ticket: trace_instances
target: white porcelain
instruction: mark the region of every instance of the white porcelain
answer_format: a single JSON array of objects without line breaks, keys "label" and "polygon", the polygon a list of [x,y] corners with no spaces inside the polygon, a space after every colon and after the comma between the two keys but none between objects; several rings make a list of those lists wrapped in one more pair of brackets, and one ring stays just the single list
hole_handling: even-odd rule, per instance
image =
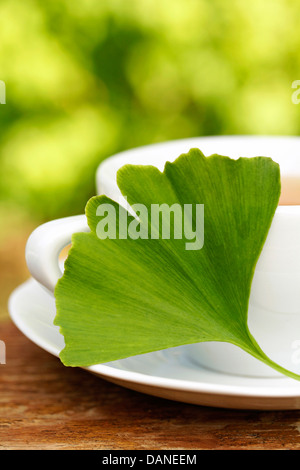
[{"label": "white porcelain", "polygon": [[[285,377],[275,378],[254,378],[220,373],[207,369],[192,361],[185,346],[147,354],[87,368],[89,372],[114,383],[140,392],[173,400],[200,405],[228,408],[268,410],[277,410],[300,409],[300,382]],[[32,341],[43,349],[56,356],[64,346],[64,341],[59,332],[59,328],[53,325],[53,320],[56,314],[54,297],[35,280],[31,279],[13,291],[9,301],[9,311],[12,319],[19,329]]]},{"label": "white porcelain", "polygon": [[[120,192],[116,182],[116,173],[125,163],[155,165],[162,171],[166,160],[172,161],[182,153],[193,147],[198,147],[207,155],[218,153],[235,158],[240,156],[249,157],[260,155],[269,156],[279,163],[281,168],[282,190],[281,203],[290,205],[282,205],[277,208],[266,242],[257,264],[251,290],[248,321],[250,330],[266,354],[288,369],[300,373],[299,364],[294,360],[295,354],[294,346],[300,339],[300,182],[300,137],[256,137],[238,136],[236,137],[205,137],[162,143],[123,152],[108,159],[99,166],[97,173],[97,190],[99,194],[105,194],[118,202],[122,201]],[[73,232],[88,230],[85,215],[50,222],[37,229],[29,239],[26,250],[26,259],[31,274],[44,286],[53,292],[55,284],[62,273],[58,265],[58,255],[64,246],[69,243]],[[215,370],[238,375],[264,377],[277,377],[279,374],[234,346],[223,343],[206,343],[187,346],[186,351],[198,364]]]},{"label": "white porcelain", "polygon": [[63,248],[71,243],[72,234],[78,232],[88,232],[89,228],[87,224],[87,220],[85,215],[79,215],[52,221],[44,224],[34,230],[27,243],[25,253],[26,262],[33,277],[37,279],[45,287],[52,293],[58,280],[62,275],[62,270],[59,264],[59,256]]}]

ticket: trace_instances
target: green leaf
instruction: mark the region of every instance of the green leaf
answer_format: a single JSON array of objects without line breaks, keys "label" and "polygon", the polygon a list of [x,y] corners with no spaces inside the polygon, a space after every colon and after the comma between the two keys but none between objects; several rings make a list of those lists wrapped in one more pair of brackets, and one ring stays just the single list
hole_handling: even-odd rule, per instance
[{"label": "green leaf", "polygon": [[[193,149],[187,154],[182,155],[173,163],[166,163],[163,174],[155,167],[127,165],[118,171],[118,186],[130,205],[141,204],[146,206],[148,213],[138,213],[141,229],[149,233],[153,232],[160,239],[98,239],[97,230],[100,219],[96,211],[105,204],[112,204],[116,211],[117,233],[128,230],[135,219],[116,203],[104,196],[93,197],[87,204],[86,212],[91,232],[73,234],[71,251],[65,264],[65,271],[55,290],[57,313],[55,324],[60,326],[66,345],[60,356],[63,363],[69,366],[87,366],[181,345],[209,341],[220,341],[235,344],[273,368],[294,378],[300,378],[271,361],[262,351],[249,331],[247,324],[247,315],[250,290],[255,267],[269,230],[280,196],[280,167],[269,158],[262,157],[233,159],[217,155],[206,157],[197,149]],[[151,217],[151,205],[164,203],[169,205],[204,204],[205,236],[203,249],[194,250],[185,249],[189,239],[163,239],[160,227]],[[194,212],[191,219],[195,229],[197,222]],[[173,219],[171,229],[179,228]],[[123,222],[118,226],[120,214]],[[124,228],[124,217],[128,219]]]}]

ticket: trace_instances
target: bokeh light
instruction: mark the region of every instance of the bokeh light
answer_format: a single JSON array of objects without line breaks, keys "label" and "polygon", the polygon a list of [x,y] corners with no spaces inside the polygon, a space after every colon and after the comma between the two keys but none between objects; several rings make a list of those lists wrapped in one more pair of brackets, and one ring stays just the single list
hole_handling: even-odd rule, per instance
[{"label": "bokeh light", "polygon": [[212,134],[274,134],[297,135],[300,130],[300,108],[291,101],[293,81],[300,78],[300,39],[298,23],[300,4],[295,0],[262,1],[230,0],[100,0],[53,0],[49,3],[38,0],[2,0],[0,7],[0,79],[6,83],[6,105],[0,105],[0,212],[2,229],[17,213],[37,221],[83,212],[87,200],[94,192],[94,172],[101,160],[118,151],[137,146],[170,139]]}]

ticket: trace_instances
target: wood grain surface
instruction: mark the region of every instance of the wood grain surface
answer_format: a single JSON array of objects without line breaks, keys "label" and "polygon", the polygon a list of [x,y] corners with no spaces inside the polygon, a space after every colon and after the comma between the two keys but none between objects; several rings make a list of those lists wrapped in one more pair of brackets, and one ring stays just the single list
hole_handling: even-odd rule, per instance
[{"label": "wood grain surface", "polygon": [[28,276],[24,261],[24,251],[26,236],[11,237],[0,250],[0,340],[5,341],[7,348],[7,365],[0,365],[0,449],[109,449],[114,450],[149,449],[300,449],[300,411],[276,412],[241,411],[206,408],[174,402],[137,393],[107,382],[79,369],[66,368],[56,359],[33,344],[18,331],[8,318],[6,305],[9,292]]}]

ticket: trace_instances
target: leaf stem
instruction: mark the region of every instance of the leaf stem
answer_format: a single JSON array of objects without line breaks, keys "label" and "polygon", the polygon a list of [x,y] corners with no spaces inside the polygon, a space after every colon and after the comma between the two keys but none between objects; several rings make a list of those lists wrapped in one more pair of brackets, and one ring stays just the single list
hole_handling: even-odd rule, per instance
[{"label": "leaf stem", "polygon": [[277,363],[269,358],[260,347],[250,332],[248,330],[248,334],[250,342],[240,346],[245,351],[253,356],[280,373],[293,379],[300,381],[300,375],[293,372],[281,366]]}]

